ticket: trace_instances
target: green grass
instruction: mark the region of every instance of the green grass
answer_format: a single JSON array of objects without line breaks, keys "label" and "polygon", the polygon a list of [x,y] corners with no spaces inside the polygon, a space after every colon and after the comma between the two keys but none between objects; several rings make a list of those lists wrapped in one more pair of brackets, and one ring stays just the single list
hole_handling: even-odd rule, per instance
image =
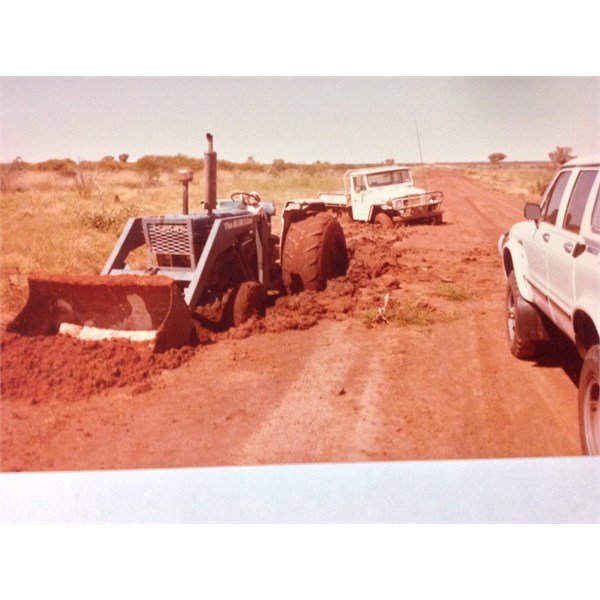
[{"label": "green grass", "polygon": [[439,322],[443,322],[451,320],[453,316],[438,309],[425,301],[412,301],[404,302],[390,298],[380,309],[370,309],[362,313],[361,318],[362,322],[369,327],[382,323],[391,324],[402,327],[414,326],[419,327],[425,327]]},{"label": "green grass", "polygon": [[462,287],[455,284],[447,283],[440,283],[437,287],[434,293],[437,296],[444,299],[455,302],[462,302],[471,299],[472,295]]}]

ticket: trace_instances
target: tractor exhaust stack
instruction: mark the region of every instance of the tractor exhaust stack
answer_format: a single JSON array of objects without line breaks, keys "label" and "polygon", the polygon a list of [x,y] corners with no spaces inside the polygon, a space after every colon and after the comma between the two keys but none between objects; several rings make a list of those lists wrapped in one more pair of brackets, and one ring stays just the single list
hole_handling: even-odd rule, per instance
[{"label": "tractor exhaust stack", "polygon": [[204,200],[205,207],[210,215],[216,209],[217,189],[217,153],[213,151],[213,138],[212,134],[208,133],[206,135],[208,142],[208,150],[204,155],[204,177],[205,181]]}]

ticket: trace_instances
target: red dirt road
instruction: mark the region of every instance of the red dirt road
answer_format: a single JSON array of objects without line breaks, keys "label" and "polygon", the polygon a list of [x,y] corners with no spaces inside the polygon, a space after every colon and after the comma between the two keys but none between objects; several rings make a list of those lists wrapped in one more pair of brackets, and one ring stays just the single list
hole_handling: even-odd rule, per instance
[{"label": "red dirt road", "polygon": [[[326,292],[282,298],[269,310],[267,317],[221,335],[207,334],[204,345],[156,358],[130,345],[20,338],[5,335],[2,348],[1,469],[5,471],[116,469],[322,462],[558,456],[580,455],[576,394],[579,361],[567,344],[538,363],[520,362],[508,352],[504,327],[504,281],[496,246],[499,233],[521,217],[524,198],[494,193],[440,167],[429,169],[428,183],[446,194],[444,226],[419,225],[387,231],[365,225],[344,224],[351,258],[348,276],[330,283]],[[392,323],[391,307],[414,307],[431,319],[426,325]],[[383,308],[388,294],[390,323],[376,319],[377,309]]]}]

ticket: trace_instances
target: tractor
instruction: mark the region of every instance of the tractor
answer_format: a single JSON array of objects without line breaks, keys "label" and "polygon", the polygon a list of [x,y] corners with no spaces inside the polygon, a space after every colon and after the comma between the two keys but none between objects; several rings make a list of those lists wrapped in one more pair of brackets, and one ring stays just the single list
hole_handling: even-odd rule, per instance
[{"label": "tractor", "polygon": [[256,192],[236,192],[227,200],[217,202],[217,155],[213,148],[213,136],[207,133],[208,149],[204,156],[204,207],[196,213],[188,210],[188,186],[194,175],[189,169],[178,172],[184,190],[181,212],[159,216],[139,216],[128,220],[100,274],[76,276],[33,274],[28,277],[29,293],[26,305],[6,329],[27,336],[69,334],[84,339],[126,338],[150,343],[155,353],[192,344],[195,321],[204,319],[216,305],[220,307],[218,322],[223,326],[238,326],[253,315],[264,311],[270,297],[307,290],[322,291],[329,279],[344,275],[349,264],[344,233],[338,221],[328,213],[325,203],[296,201],[284,203],[279,236],[271,230],[275,209],[272,203],[262,201]]}]

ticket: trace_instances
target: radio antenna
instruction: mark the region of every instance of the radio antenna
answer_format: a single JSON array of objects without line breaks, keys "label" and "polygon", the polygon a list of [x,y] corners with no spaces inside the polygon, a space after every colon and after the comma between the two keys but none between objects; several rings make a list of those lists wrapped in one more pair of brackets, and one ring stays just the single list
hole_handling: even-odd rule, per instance
[{"label": "radio antenna", "polygon": [[422,154],[420,138],[418,124],[416,117],[415,119],[415,123],[417,138],[419,150],[421,164],[423,179],[424,177],[424,187],[427,188],[427,184],[426,179],[424,166]]}]

